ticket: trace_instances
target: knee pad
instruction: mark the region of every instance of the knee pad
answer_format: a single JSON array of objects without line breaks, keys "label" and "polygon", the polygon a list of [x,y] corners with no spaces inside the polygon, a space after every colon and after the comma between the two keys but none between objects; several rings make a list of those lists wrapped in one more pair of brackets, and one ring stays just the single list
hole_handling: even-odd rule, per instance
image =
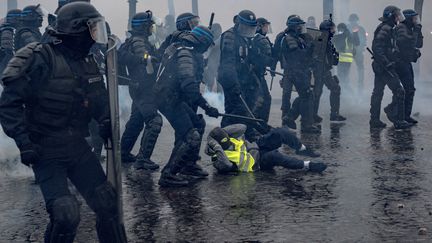
[{"label": "knee pad", "polygon": [[191,129],[186,136],[186,143],[192,148],[200,147],[201,143],[201,135],[198,131],[197,129]]},{"label": "knee pad", "polygon": [[163,120],[160,114],[158,114],[148,122],[149,130],[150,128],[152,132],[155,133],[159,134],[163,125]]},{"label": "knee pad", "polygon": [[397,89],[395,93],[396,97],[400,99],[404,99],[405,95],[405,90],[402,88],[398,88],[400,89]]},{"label": "knee pad", "polygon": [[95,213],[96,213],[98,218],[112,218],[112,217],[117,215],[118,214],[117,203],[117,193],[113,186],[109,182],[105,182],[94,190],[93,198],[93,202]]},{"label": "knee pad", "polygon": [[67,195],[69,196],[64,196],[59,198],[55,200],[52,207],[51,216],[51,228],[52,226],[51,235],[51,239],[57,238],[58,236],[70,234],[74,235],[79,224],[80,220],[80,206],[78,201],[75,196],[71,195]]}]

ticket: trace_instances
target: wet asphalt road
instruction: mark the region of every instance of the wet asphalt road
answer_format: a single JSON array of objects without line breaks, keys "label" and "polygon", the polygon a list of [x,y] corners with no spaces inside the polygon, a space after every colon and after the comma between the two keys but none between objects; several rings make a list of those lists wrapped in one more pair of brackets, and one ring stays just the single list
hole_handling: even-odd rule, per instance
[{"label": "wet asphalt road", "polygon": [[[131,242],[242,242],[246,241],[273,242],[432,242],[432,167],[431,160],[432,114],[425,112],[428,107],[420,109],[420,125],[404,131],[396,131],[392,128],[375,131],[369,131],[367,110],[369,103],[367,99],[359,100],[346,95],[341,110],[349,119],[345,124],[329,124],[328,119],[328,93],[324,93],[321,113],[324,118],[322,135],[300,136],[305,143],[311,145],[322,154],[321,160],[328,164],[328,170],[322,174],[311,174],[278,168],[273,171],[238,175],[216,175],[207,156],[203,155],[202,165],[210,172],[210,177],[188,188],[162,189],[157,184],[160,174],[136,170],[125,165],[123,190],[126,229]],[[30,173],[24,171],[18,175],[0,174],[0,242],[41,242],[47,219],[41,194]],[[83,202],[81,222],[76,242],[97,242],[94,227],[94,216]],[[162,164],[168,159],[172,146],[172,130],[166,123],[153,158]],[[274,100],[271,119],[271,125],[280,125],[280,93],[273,91]],[[424,102],[430,101],[428,91],[417,95]],[[218,123],[214,120],[209,120],[209,128]],[[420,228],[426,228],[426,234],[419,234]],[[388,96],[383,103],[388,103]]]}]

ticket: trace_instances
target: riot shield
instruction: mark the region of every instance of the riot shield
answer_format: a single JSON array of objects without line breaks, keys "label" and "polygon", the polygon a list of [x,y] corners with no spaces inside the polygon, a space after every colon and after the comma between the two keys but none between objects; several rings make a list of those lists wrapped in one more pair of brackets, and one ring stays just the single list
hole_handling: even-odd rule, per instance
[{"label": "riot shield", "polygon": [[326,60],[326,55],[329,38],[329,33],[326,31],[321,31],[317,29],[308,28],[307,33],[312,37],[313,41],[314,50],[313,51],[313,60],[316,65],[315,68],[313,77],[314,79],[315,80],[322,77],[324,71],[324,67]]},{"label": "riot shield", "polygon": [[115,188],[117,193],[118,209],[121,223],[123,223],[122,196],[121,160],[120,149],[120,130],[119,107],[118,89],[117,51],[120,41],[115,35],[111,35],[108,42],[108,46],[106,54],[106,70],[107,88],[109,96],[110,116],[111,121],[112,137],[108,141],[106,146],[107,154],[107,176],[108,180]]}]

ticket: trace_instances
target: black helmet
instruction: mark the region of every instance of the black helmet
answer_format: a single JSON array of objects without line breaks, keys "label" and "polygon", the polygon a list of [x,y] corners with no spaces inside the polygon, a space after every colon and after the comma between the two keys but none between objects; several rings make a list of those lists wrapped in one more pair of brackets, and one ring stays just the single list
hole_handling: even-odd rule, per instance
[{"label": "black helmet", "polygon": [[79,1],[83,2],[87,2],[90,3],[90,0],[58,0],[58,7],[55,12],[55,14],[58,14],[58,11],[65,5],[69,3],[75,2],[79,2]]},{"label": "black helmet", "polygon": [[416,11],[411,9],[408,9],[403,11],[403,14],[406,19],[407,22],[411,24],[420,24],[420,20],[419,15]]},{"label": "black helmet", "polygon": [[96,42],[100,43],[104,43],[107,41],[107,37],[106,24],[104,19],[100,13],[96,9],[93,5],[85,2],[74,2],[66,5],[58,11],[57,22],[54,35],[60,36],[64,35],[73,36],[78,36],[86,31],[90,31],[92,37]]},{"label": "black helmet", "polygon": [[331,29],[336,27],[334,22],[329,20],[325,20],[320,24],[319,29],[322,31],[330,31]]},{"label": "black helmet", "polygon": [[239,14],[235,16],[233,20],[235,24],[236,31],[239,35],[243,37],[250,38],[254,36],[256,32],[257,26],[257,20],[256,16],[252,11],[248,10],[242,10]]},{"label": "black helmet", "polygon": [[357,14],[354,13],[350,15],[348,21],[351,22],[355,22],[359,21],[359,18]]},{"label": "black helmet", "polygon": [[220,145],[221,145],[222,149],[227,150],[232,145],[232,141],[231,143],[229,135],[226,131],[219,127],[215,127],[209,134],[209,136],[216,140]]},{"label": "black helmet", "polygon": [[397,6],[390,5],[385,8],[383,12],[383,16],[378,20],[385,22],[387,21],[391,21],[394,23],[401,22],[405,19],[402,13],[401,12],[400,8],[396,7]]},{"label": "black helmet", "polygon": [[257,19],[257,28],[256,32],[261,34],[266,35],[267,33],[268,32],[264,33],[262,28],[266,25],[270,25],[272,23],[270,22],[266,19],[261,17]]},{"label": "black helmet", "polygon": [[40,4],[36,5],[32,5],[25,7],[22,11],[21,16],[21,20],[28,26],[34,26],[38,27],[42,26],[43,18],[46,14],[46,11],[42,8]]},{"label": "black helmet", "polygon": [[15,27],[17,27],[19,25],[21,18],[22,11],[19,9],[13,9],[8,11],[5,19],[6,23],[7,23]]},{"label": "black helmet", "polygon": [[208,27],[202,26],[197,26],[189,33],[182,38],[190,43],[191,43],[198,52],[203,53],[212,45],[214,44],[214,37],[211,31]]},{"label": "black helmet", "polygon": [[152,11],[148,10],[145,12],[141,12],[134,15],[132,19],[131,24],[132,30],[144,32],[150,34],[151,34],[151,30],[150,27],[155,23],[153,19],[153,15]]},{"label": "black helmet", "polygon": [[292,14],[294,15],[290,15],[287,19],[286,24],[287,28],[289,25],[289,20],[292,18],[297,17],[295,18],[300,18],[300,16],[296,14]]},{"label": "black helmet", "polygon": [[188,12],[189,13],[184,13],[179,15],[176,20],[176,26],[177,30],[182,31],[189,31],[193,29],[195,27],[199,25],[200,20],[199,16],[193,14]]},{"label": "black helmet", "polygon": [[305,33],[306,32],[306,28],[305,24],[306,24],[301,18],[297,16],[294,16],[288,19],[288,29],[295,32],[297,34]]}]

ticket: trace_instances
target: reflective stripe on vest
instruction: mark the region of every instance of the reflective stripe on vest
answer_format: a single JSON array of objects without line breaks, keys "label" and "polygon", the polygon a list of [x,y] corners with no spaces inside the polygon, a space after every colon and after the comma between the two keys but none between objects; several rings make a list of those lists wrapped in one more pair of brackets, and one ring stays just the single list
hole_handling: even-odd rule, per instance
[{"label": "reflective stripe on vest", "polygon": [[353,61],[353,56],[354,58],[353,52],[354,48],[352,43],[348,43],[348,38],[346,38],[345,41],[345,52],[341,52],[339,58],[339,62],[350,63],[354,62]]},{"label": "reflective stripe on vest", "polygon": [[236,164],[240,172],[253,172],[253,168],[255,161],[253,157],[250,153],[247,152],[247,149],[244,140],[238,140],[234,138],[230,138],[230,140],[234,145],[234,151],[230,150],[226,150],[224,151],[228,159],[232,162]]}]

